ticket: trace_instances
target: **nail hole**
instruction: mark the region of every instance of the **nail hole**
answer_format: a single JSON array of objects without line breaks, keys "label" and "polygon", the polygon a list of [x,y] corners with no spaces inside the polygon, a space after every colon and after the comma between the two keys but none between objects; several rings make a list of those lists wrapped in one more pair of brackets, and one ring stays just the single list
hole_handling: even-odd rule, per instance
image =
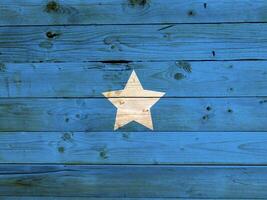
[{"label": "nail hole", "polygon": [[101,158],[106,159],[108,158],[107,153],[105,149],[104,149],[100,151],[99,154]]},{"label": "nail hole", "polygon": [[206,109],[208,111],[210,111],[212,109],[209,105]]},{"label": "nail hole", "polygon": [[191,16],[195,16],[195,12],[193,10],[189,10],[191,11],[188,11],[188,15]]},{"label": "nail hole", "polygon": [[262,100],[258,102],[261,104],[266,103],[267,103],[267,100]]},{"label": "nail hole", "polygon": [[47,37],[51,39],[57,36],[59,36],[59,34],[58,33],[54,33],[50,31],[49,30],[46,34]]},{"label": "nail hole", "polygon": [[206,115],[201,118],[204,120],[208,120],[209,117],[210,116]]}]

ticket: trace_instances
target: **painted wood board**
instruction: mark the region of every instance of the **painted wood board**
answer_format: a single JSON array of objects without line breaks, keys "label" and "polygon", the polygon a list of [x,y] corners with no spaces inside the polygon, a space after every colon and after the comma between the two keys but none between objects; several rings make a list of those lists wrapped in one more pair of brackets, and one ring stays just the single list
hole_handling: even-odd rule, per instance
[{"label": "painted wood board", "polygon": [[[74,196],[70,197],[52,197],[34,196],[35,197],[29,196],[23,197],[19,196],[13,197],[15,196],[0,196],[0,200],[34,200],[38,199],[44,200],[42,199],[49,200],[74,200],[72,199],[79,200],[114,200],[151,200],[151,198],[110,198],[86,197],[78,197]],[[159,200],[163,200],[167,199],[168,200],[175,200],[172,198],[154,198],[152,199]],[[190,199],[180,199],[179,197],[179,200],[192,200]],[[195,198],[194,200],[196,200]]]},{"label": "painted wood board", "polygon": [[106,197],[116,198],[125,197],[162,198],[166,197],[183,198],[244,198],[252,198],[256,199],[261,198],[265,198],[267,194],[266,188],[267,184],[267,170],[266,166],[173,166],[105,166],[84,165],[76,166],[50,165],[1,165],[0,168],[1,173],[0,178],[0,189],[1,195],[7,195],[32,196],[36,195],[43,196],[57,196]]},{"label": "painted wood board", "polygon": [[7,0],[0,3],[0,25],[60,25],[73,24],[77,25],[82,24],[137,24],[160,23],[210,23],[233,22],[267,22],[267,9],[265,0],[222,0],[218,1],[210,0],[167,0],[163,1],[159,0],[93,0],[88,1],[76,0],[61,0],[57,1],[31,0],[21,1]]},{"label": "painted wood board", "polygon": [[102,93],[105,91],[123,89],[132,71],[135,70],[144,88],[159,91],[165,92],[164,97],[214,97],[267,96],[267,61],[224,61],[198,62],[170,61],[168,62],[144,62],[122,63],[103,63],[99,62],[79,63],[30,63],[18,64],[14,63],[0,64],[0,97],[103,97]]},{"label": "painted wood board", "polygon": [[156,133],[150,132],[120,132],[116,133],[112,132],[2,132],[0,135],[0,163],[17,163],[26,164],[35,163],[78,164],[152,164],[156,165],[167,164],[195,164],[224,165],[228,164],[233,165],[267,165],[267,132],[167,132],[160,132]]},{"label": "painted wood board", "polygon": [[[165,0],[92,0],[87,2],[80,0],[28,0],[22,1],[8,0],[0,4],[0,199],[24,199],[132,199],[266,199],[267,173],[266,145],[267,141],[267,107],[266,90],[267,86],[266,55],[267,9],[265,0],[206,0]],[[139,124],[131,123],[113,133],[116,108],[100,94],[107,91],[119,90],[123,88],[132,70],[136,71],[146,89],[168,93],[152,109],[152,114],[155,133]],[[134,103],[138,99],[123,98]]]},{"label": "painted wood board", "polygon": [[267,59],[267,40],[266,36],[267,28],[267,23],[257,24],[252,24],[183,24],[170,26],[168,25],[141,25],[85,26],[49,26],[19,27],[0,27],[0,63],[7,62],[11,63],[16,62],[63,62],[96,61],[124,60],[129,61],[153,61],[180,60],[222,60]]},{"label": "painted wood board", "polygon": [[[253,98],[163,98],[151,109],[154,126],[154,131],[267,131],[266,121],[267,117],[267,107],[266,98],[257,97]],[[116,108],[105,98],[97,98],[91,99],[81,98],[53,99],[49,98],[45,99],[20,99],[5,99],[0,99],[0,125],[1,131],[112,131],[114,126],[116,112]],[[133,122],[119,129],[121,131],[148,131],[148,129],[139,124]],[[124,100],[137,101],[133,97]],[[141,99],[145,102],[146,98]]]},{"label": "painted wood board", "polygon": [[[29,196],[25,197],[17,196],[18,197],[10,196],[0,196],[0,200],[34,200],[38,199],[44,200],[42,199],[49,200],[74,200],[72,199],[79,200],[83,200],[87,199],[92,200],[151,200],[151,198],[114,198],[110,198],[86,197],[75,197],[77,196],[69,197],[47,197],[33,196],[35,197]],[[153,200],[200,200],[200,199],[193,198],[195,199],[183,198],[153,198]],[[229,200],[242,200],[240,199],[226,199]],[[208,199],[211,200],[217,200],[215,199]],[[219,199],[222,200],[227,200],[225,199]],[[255,199],[250,199],[252,200],[254,200]],[[248,200],[250,200],[249,199],[245,199]]]}]

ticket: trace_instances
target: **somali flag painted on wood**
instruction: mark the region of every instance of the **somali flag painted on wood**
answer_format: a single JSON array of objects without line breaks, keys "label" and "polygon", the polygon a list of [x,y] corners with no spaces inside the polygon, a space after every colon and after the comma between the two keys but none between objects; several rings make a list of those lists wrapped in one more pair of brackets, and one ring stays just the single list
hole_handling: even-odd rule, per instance
[{"label": "somali flag painted on wood", "polygon": [[82,198],[107,199],[166,199],[170,198],[189,199],[265,199],[267,183],[267,42],[267,13],[266,0],[236,0],[205,0],[93,0],[89,1],[71,0],[31,0],[19,1],[7,0],[0,3],[0,186],[0,195],[6,198],[46,199],[51,198],[77,199]]}]

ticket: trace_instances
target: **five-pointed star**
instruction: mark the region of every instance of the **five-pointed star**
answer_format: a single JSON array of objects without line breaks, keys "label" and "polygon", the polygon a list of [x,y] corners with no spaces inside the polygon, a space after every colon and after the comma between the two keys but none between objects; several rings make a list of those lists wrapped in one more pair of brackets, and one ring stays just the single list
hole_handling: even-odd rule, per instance
[{"label": "five-pointed star", "polygon": [[116,121],[114,126],[114,130],[115,130],[133,121],[135,121],[147,127],[148,128],[153,130],[153,124],[150,109],[165,93],[148,90],[144,90],[134,70],[133,71],[124,89],[115,91],[104,92],[103,95],[108,98],[109,101],[117,108]]}]

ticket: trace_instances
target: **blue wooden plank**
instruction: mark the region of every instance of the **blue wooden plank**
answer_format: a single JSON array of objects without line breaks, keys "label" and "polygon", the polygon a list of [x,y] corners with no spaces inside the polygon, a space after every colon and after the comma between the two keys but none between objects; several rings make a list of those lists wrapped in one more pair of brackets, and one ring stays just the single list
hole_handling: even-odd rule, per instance
[{"label": "blue wooden plank", "polygon": [[[38,199],[43,200],[74,200],[72,199],[79,200],[151,200],[151,198],[110,198],[86,197],[79,197],[75,196],[69,197],[50,197],[36,196],[32,197],[32,196],[23,197],[15,196],[17,197],[11,196],[0,196],[0,199],[7,200],[34,200]],[[175,198],[153,198],[153,200],[175,200]],[[180,199],[179,197],[179,200],[192,200],[190,199]],[[199,199],[195,199],[193,200],[197,200]]]},{"label": "blue wooden plank", "polygon": [[218,1],[210,0],[164,0],[166,1],[156,0],[151,1],[145,0],[92,0],[88,1],[76,0],[52,1],[32,0],[16,1],[12,0],[0,1],[0,25],[40,25],[71,24],[125,24],[170,23],[205,23],[238,22],[267,22],[267,15],[266,2],[263,0],[222,0]]},{"label": "blue wooden plank", "polygon": [[170,132],[158,132],[160,133],[142,132],[137,133],[121,132],[117,133],[111,132],[18,132],[2,132],[0,135],[0,163],[36,163],[79,164],[154,164],[158,165],[163,164],[220,164],[267,165],[267,132]]},{"label": "blue wooden plank", "polygon": [[92,197],[107,197],[114,198],[131,197],[136,198],[140,197],[147,198],[200,198],[204,199],[217,198],[237,198],[244,199],[248,198],[259,199],[264,199],[267,195],[266,187],[267,185],[267,170],[266,166],[212,166],[208,167],[202,166],[107,166],[90,166],[86,165],[78,166],[46,165],[0,165],[0,189],[1,195],[8,196],[8,195],[23,196],[69,196]]},{"label": "blue wooden plank", "polygon": [[10,63],[0,65],[0,97],[103,97],[102,92],[106,91],[123,89],[132,71],[135,70],[144,88],[158,91],[162,91],[166,93],[164,97],[213,97],[258,96],[267,96],[267,61],[246,61],[198,62],[171,61],[173,62],[144,62],[122,63],[103,63],[99,62],[85,63],[26,63],[22,64]]},{"label": "blue wooden plank", "polygon": [[[122,198],[113,198],[89,197],[79,197],[75,196],[71,197],[43,197],[37,196],[31,197],[33,196],[22,197],[16,196],[18,197],[10,196],[0,196],[0,199],[7,200],[34,200],[38,199],[43,200],[74,200],[72,199],[79,200],[151,200],[151,198],[126,198],[128,197]],[[195,199],[197,198],[192,199],[186,198],[153,198],[153,200],[201,200],[201,198]],[[229,199],[219,199],[222,200],[243,200],[241,199],[231,199],[227,198]],[[215,199],[208,199],[211,200],[217,200]],[[247,199],[245,200],[250,200],[250,199],[245,198]],[[255,200],[256,199],[251,199],[251,200]]]},{"label": "blue wooden plank", "polygon": [[266,22],[259,24],[188,24],[182,24],[173,26],[159,25],[116,25],[112,26],[108,25],[104,26],[52,26],[16,27],[0,27],[0,62],[67,62],[121,60],[139,61],[186,60],[229,60],[252,59],[267,59],[267,42],[266,38],[267,26]]},{"label": "blue wooden plank", "polygon": [[[266,136],[267,102],[266,95],[266,62],[230,62],[226,60],[267,59],[266,38],[267,24],[253,22],[267,22],[267,12],[264,0],[223,1],[183,0],[150,1],[94,0],[87,2],[79,0],[54,1],[28,0],[22,2],[8,0],[0,3],[0,98],[0,153],[0,196],[23,196],[27,199],[69,197],[121,199],[125,198],[156,199],[180,198],[205,199],[240,198],[263,199],[267,197]],[[121,89],[125,84],[132,69],[136,69],[147,88],[168,93],[152,110],[156,135],[137,123],[132,123],[122,128],[116,135],[113,131],[116,109],[105,99],[100,94],[105,91]],[[201,62],[205,60],[220,60],[224,62]],[[105,131],[103,132],[74,132],[76,131]],[[187,23],[216,23],[214,24],[189,24]],[[49,26],[65,24],[69,26]],[[66,64],[54,62],[72,62]]]},{"label": "blue wooden plank", "polygon": [[[255,97],[253,98],[161,98],[158,103],[153,106],[151,111],[155,131],[267,131],[266,118],[267,120],[267,107],[266,98]],[[42,99],[23,99],[0,99],[0,130],[3,131],[112,131],[114,127],[116,108],[105,98],[90,99],[84,98],[50,99],[52,98]],[[150,130],[135,122],[133,122],[121,128],[120,131],[148,131]],[[140,99],[129,98],[123,100],[138,101]],[[150,99],[144,98],[140,100],[145,101]]]}]

